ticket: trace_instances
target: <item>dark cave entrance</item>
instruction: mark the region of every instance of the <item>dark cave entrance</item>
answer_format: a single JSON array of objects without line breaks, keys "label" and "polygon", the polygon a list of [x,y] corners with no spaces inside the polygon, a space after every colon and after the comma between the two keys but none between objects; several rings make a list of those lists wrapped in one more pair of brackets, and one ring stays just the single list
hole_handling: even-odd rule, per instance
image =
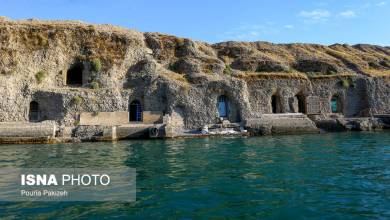
[{"label": "dark cave entrance", "polygon": [[39,105],[36,101],[32,101],[31,103],[30,101],[29,110],[29,121],[32,122],[37,122],[39,119]]},{"label": "dark cave entrance", "polygon": [[299,94],[295,96],[297,97],[296,98],[298,102],[298,113],[301,113],[306,114],[306,99],[303,95]]},{"label": "dark cave entrance", "polygon": [[83,71],[84,67],[82,63],[78,63],[74,65],[67,71],[66,83],[67,85],[76,86],[81,86],[83,83]]},{"label": "dark cave entrance", "polygon": [[272,113],[274,114],[281,113],[280,97],[277,95],[272,95],[271,100]]}]

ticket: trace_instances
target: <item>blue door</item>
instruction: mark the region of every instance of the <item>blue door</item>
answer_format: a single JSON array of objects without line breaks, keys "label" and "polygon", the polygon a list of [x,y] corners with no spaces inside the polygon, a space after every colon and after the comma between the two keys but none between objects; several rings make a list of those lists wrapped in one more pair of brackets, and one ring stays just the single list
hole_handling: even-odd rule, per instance
[{"label": "blue door", "polygon": [[332,113],[338,113],[338,102],[337,97],[333,97],[331,100],[331,109]]},{"label": "blue door", "polygon": [[130,112],[130,121],[139,122],[143,121],[142,120],[142,106],[140,102],[141,101],[136,100],[131,103],[129,108]]},{"label": "blue door", "polygon": [[227,103],[227,98],[224,96],[220,96],[218,99],[218,107],[219,117],[221,117],[226,118],[228,114]]}]

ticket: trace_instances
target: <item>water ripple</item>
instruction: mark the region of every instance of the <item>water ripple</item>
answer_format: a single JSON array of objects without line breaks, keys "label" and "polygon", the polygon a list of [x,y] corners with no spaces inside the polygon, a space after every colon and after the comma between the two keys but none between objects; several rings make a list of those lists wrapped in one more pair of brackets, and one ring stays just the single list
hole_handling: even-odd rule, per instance
[{"label": "water ripple", "polygon": [[11,167],[101,167],[117,169],[124,167],[133,167],[137,169],[137,201],[133,203],[6,203],[0,202],[0,218],[75,219],[79,218],[142,219],[160,219],[165,216],[174,219],[219,218],[284,219],[306,218],[313,219],[390,219],[390,133],[386,132],[376,133],[342,133],[318,135],[301,135],[247,138],[214,138],[171,140],[125,141],[114,143],[94,143],[43,145],[1,145],[0,168]]}]

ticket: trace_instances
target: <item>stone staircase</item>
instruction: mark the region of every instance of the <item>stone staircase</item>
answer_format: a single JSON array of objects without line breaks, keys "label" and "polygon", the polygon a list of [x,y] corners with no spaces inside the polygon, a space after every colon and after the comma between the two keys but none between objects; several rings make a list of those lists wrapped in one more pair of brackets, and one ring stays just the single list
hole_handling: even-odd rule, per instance
[{"label": "stone staircase", "polygon": [[232,123],[226,120],[219,124],[213,124],[207,125],[208,129],[208,134],[214,135],[219,134],[231,135],[235,134],[239,134],[243,132],[243,129],[240,123]]}]

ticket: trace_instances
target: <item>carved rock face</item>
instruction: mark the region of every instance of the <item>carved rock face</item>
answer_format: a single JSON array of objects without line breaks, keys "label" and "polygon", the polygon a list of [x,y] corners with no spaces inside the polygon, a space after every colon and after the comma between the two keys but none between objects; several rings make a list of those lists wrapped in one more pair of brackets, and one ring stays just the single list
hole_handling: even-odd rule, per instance
[{"label": "carved rock face", "polygon": [[[80,112],[119,111],[128,111],[129,101],[139,99],[145,111],[158,111],[170,114],[179,106],[185,113],[183,119],[187,128],[197,128],[209,123],[214,123],[218,115],[217,98],[224,94],[229,101],[229,120],[236,121],[256,117],[272,111],[272,95],[277,91],[280,98],[280,112],[297,111],[299,106],[291,99],[298,94],[304,94],[308,110],[313,109],[320,113],[330,112],[329,101],[332,95],[338,94],[344,103],[344,113],[349,116],[356,116],[366,108],[375,113],[389,113],[390,99],[390,91],[388,77],[368,77],[372,70],[377,75],[389,72],[390,48],[368,45],[349,46],[345,45],[326,46],[305,44],[276,44],[261,42],[225,42],[211,45],[207,43],[156,33],[144,33],[103,25],[91,25],[75,22],[10,21],[6,19],[0,19],[0,116],[0,121],[24,121],[28,120],[29,102],[36,101],[39,105],[41,115],[63,125],[72,126]],[[66,74],[76,59],[86,64],[98,59],[102,69],[92,72],[86,83],[99,82],[99,89],[66,86]],[[340,75],[345,73],[353,74],[348,81],[357,82],[355,87],[344,88],[338,85]],[[320,75],[334,74],[334,78],[308,78],[304,75],[310,71]],[[47,73],[41,83],[37,83],[36,74],[41,71]],[[73,97],[79,97],[84,101],[78,105],[72,105]],[[247,72],[254,72],[255,77],[250,80],[244,77]],[[298,71],[298,77],[292,77]]]}]

